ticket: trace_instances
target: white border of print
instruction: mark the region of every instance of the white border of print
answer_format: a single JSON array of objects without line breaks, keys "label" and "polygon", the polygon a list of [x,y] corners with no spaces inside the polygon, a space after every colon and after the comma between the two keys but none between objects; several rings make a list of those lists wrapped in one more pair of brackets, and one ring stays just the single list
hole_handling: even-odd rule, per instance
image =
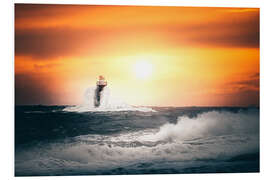
[{"label": "white border of print", "polygon": [[270,30],[269,26],[270,10],[269,0],[184,0],[124,0],[53,0],[16,0],[14,1],[3,1],[0,7],[1,17],[0,15],[1,29],[0,37],[1,39],[1,55],[0,76],[1,88],[0,99],[1,119],[0,140],[1,144],[0,153],[0,168],[1,170],[0,177],[5,177],[2,179],[18,179],[14,177],[14,3],[26,3],[71,4],[92,4],[115,5],[140,5],[171,6],[198,6],[203,7],[207,6],[214,7],[260,7],[260,50],[261,54],[260,63],[261,70],[260,71],[260,112],[260,133],[261,131],[260,142],[261,146],[260,151],[261,160],[260,173],[225,174],[188,174],[166,175],[136,175],[106,176],[77,176],[45,177],[17,177],[20,179],[50,179],[54,180],[85,179],[106,179],[108,178],[118,180],[129,178],[134,180],[138,178],[146,179],[153,178],[160,180],[165,178],[176,179],[182,178],[195,179],[208,179],[206,180],[226,179],[230,178],[237,179],[245,178],[245,180],[262,179],[270,179],[270,169],[268,163],[270,160],[270,151],[269,147],[270,127],[270,116],[268,111],[270,99],[270,69],[270,57],[269,53],[270,41],[269,34]]}]

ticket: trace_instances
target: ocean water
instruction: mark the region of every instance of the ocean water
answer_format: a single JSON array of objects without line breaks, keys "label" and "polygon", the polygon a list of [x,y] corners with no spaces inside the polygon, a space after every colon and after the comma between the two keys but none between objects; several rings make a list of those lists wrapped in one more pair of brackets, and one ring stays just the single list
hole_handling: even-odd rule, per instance
[{"label": "ocean water", "polygon": [[248,172],[259,172],[259,108],[215,107],[158,107],[144,108],[124,106],[119,108],[107,103],[106,107],[110,105],[110,109],[102,107],[96,110],[79,106],[74,107],[60,106],[15,106],[15,176],[70,175],[151,174],[186,173],[225,173]]}]

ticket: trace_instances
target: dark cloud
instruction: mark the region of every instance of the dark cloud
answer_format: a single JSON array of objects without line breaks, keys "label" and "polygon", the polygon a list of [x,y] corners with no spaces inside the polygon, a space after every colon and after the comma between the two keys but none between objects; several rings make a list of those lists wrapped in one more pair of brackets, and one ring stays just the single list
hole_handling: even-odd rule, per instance
[{"label": "dark cloud", "polygon": [[23,105],[40,104],[41,102],[44,104],[54,104],[55,102],[55,98],[53,98],[53,94],[50,92],[48,87],[51,85],[49,80],[44,81],[40,76],[35,76],[32,74],[16,74],[15,77],[15,104],[18,105]]},{"label": "dark cloud", "polygon": [[[62,56],[78,55],[108,53],[115,50],[115,48],[123,47],[123,43],[125,43],[124,47],[127,48],[134,49],[133,38],[138,36],[137,41],[140,42],[139,48],[146,49],[145,46],[149,46],[153,49],[163,44],[149,44],[148,39],[142,37],[152,37],[153,35],[164,38],[168,40],[167,44],[172,44],[179,47],[184,46],[201,47],[201,46],[224,47],[246,47],[259,48],[259,30],[257,26],[258,24],[251,27],[244,23],[237,26],[230,26],[226,27],[217,25],[206,25],[200,26],[196,25],[192,26],[172,27],[162,27],[156,26],[139,28],[135,27],[109,28],[102,29],[86,28],[79,29],[65,28],[51,28],[38,30],[20,31],[16,31],[15,38],[15,55],[27,55],[42,59],[46,59]],[[126,40],[125,42],[121,41],[124,39]],[[138,44],[134,47],[138,48]]]},{"label": "dark cloud", "polygon": [[[72,23],[72,18],[77,17],[79,22],[81,21],[80,17],[87,23],[84,18],[84,13],[90,14],[94,8],[103,8],[100,6],[81,6],[59,5],[30,5],[16,4],[15,9],[15,27],[17,23],[20,24],[20,28],[15,29],[15,55],[24,55],[31,56],[42,59],[48,59],[61,56],[80,55],[95,53],[108,53],[108,51],[114,51],[114,48],[121,47],[121,39],[126,39],[125,44],[125,48],[133,49],[135,47],[129,39],[136,37],[143,42],[138,46],[142,49],[147,49],[143,46],[149,45],[144,37],[156,37],[166,41],[166,45],[201,47],[201,46],[222,47],[248,47],[259,48],[259,11],[254,11],[238,14],[239,9],[235,9],[231,12],[225,9],[215,13],[223,13],[223,19],[220,18],[214,21],[203,20],[199,21],[189,22],[161,24],[157,23],[147,24],[133,24],[129,22],[135,17],[127,17],[123,18],[121,23],[109,24],[98,27],[93,27],[89,25],[76,23],[76,27],[73,27],[71,23],[64,25],[58,25],[46,27],[34,28],[29,27],[21,28],[21,25],[32,20],[36,23],[39,22],[55,22],[68,20]],[[151,48],[155,49],[158,44],[152,43]],[[185,15],[179,11],[179,16]],[[200,14],[194,13],[194,18]],[[111,46],[107,44],[113,41]],[[85,12],[80,15],[79,12]],[[210,10],[213,14],[213,9]],[[157,13],[158,11],[150,12]],[[76,16],[71,15],[76,14]]]},{"label": "dark cloud", "polygon": [[229,83],[228,86],[230,86],[230,88],[235,88],[241,91],[254,91],[258,92],[259,90],[259,81],[260,81],[259,77],[259,73],[254,73],[247,77],[247,79],[240,80],[238,81],[234,81]]},{"label": "dark cloud", "polygon": [[255,73],[249,76],[249,77],[253,79],[254,78],[255,79],[259,79],[260,77],[260,73]]},{"label": "dark cloud", "polygon": [[96,39],[96,35],[97,33],[93,30],[77,30],[75,31],[71,29],[59,28],[55,28],[51,29],[47,29],[27,31],[20,32],[16,32],[15,37],[15,55],[24,55],[31,56],[42,59],[59,57],[60,56],[65,56],[76,55],[88,52],[95,51],[95,44],[94,40]]},{"label": "dark cloud", "polygon": [[66,16],[66,13],[78,12],[78,10],[89,9],[93,9],[98,6],[85,6],[75,5],[55,4],[24,4],[16,3],[15,6],[15,19],[20,19],[29,18],[33,19],[38,18],[53,18],[57,16]]},{"label": "dark cloud", "polygon": [[219,33],[221,34],[206,35],[202,37],[196,37],[191,40],[194,42],[195,42],[206,45],[207,46],[226,47],[238,47],[255,48],[259,48],[259,33],[257,32],[246,32],[248,33],[230,34],[225,34]]},{"label": "dark cloud", "polygon": [[[106,28],[102,29],[98,28],[83,28],[79,29],[67,28],[53,28],[29,30],[20,30],[16,31],[15,38],[15,55],[30,56],[39,59],[50,59],[60,57],[72,56],[91,55],[105,55],[111,53],[115,53],[119,52],[124,53],[123,47],[129,50],[142,51],[150,48],[154,49],[159,46],[162,46],[162,44],[158,44],[150,43],[153,33],[158,34],[154,28],[146,28],[148,29],[134,27],[116,28]],[[135,40],[134,37],[138,37]],[[139,41],[139,45],[137,44]]]},{"label": "dark cloud", "polygon": [[251,80],[247,80],[236,82],[233,83],[241,87],[238,88],[245,89],[254,88],[258,89],[259,87],[259,80],[257,79],[253,79]]},{"label": "dark cloud", "polygon": [[[222,85],[222,89],[220,89],[214,93],[213,92],[213,96],[219,97],[221,99],[221,103],[227,106],[259,106],[260,102],[260,94],[259,77],[259,73],[252,73],[254,74],[247,75],[246,78],[239,80],[235,80]],[[242,76],[238,78],[242,78]]]},{"label": "dark cloud", "polygon": [[203,22],[200,24],[193,24],[185,26],[182,25],[169,27],[167,30],[174,33],[175,35],[172,39],[177,43],[181,43],[181,41],[188,41],[192,45],[200,45],[222,47],[246,47],[259,48],[259,38],[260,34],[259,25],[259,14],[254,12],[250,18],[244,19],[231,18],[228,16],[229,19],[225,19],[218,22]]}]

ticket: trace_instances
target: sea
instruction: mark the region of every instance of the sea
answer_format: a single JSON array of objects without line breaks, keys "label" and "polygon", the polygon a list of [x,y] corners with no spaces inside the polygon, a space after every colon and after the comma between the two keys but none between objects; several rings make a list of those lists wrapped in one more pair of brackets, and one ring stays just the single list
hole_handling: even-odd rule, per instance
[{"label": "sea", "polygon": [[107,103],[103,108],[86,108],[82,106],[51,106],[37,105],[15,106],[15,176],[32,176],[107,175],[154,174],[217,173],[243,173],[260,171],[259,120],[259,107],[133,107],[129,106],[121,107]]},{"label": "sea", "polygon": [[90,175],[159,174],[202,173],[236,173],[259,172],[259,107],[155,107],[133,106],[128,104],[112,95],[109,87],[105,86],[100,95],[100,106],[95,107],[96,93],[96,86],[86,88],[81,104],[73,106],[51,106],[39,105],[15,106],[15,176],[33,176]]}]

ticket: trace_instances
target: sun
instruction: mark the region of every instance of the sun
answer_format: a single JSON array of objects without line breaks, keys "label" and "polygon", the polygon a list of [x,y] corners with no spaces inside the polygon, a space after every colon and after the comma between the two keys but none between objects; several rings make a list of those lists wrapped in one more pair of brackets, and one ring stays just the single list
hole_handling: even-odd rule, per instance
[{"label": "sun", "polygon": [[137,61],[134,66],[134,71],[137,78],[144,79],[148,78],[152,75],[153,69],[153,68],[152,64],[146,61]]}]

